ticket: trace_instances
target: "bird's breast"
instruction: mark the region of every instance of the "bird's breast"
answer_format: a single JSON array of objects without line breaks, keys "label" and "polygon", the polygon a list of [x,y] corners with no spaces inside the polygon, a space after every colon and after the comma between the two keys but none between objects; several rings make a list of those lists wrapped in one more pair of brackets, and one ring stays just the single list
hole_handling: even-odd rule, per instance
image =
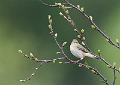
[{"label": "bird's breast", "polygon": [[77,48],[73,46],[70,46],[70,49],[71,53],[76,57],[81,58],[85,57],[83,55],[83,52]]}]

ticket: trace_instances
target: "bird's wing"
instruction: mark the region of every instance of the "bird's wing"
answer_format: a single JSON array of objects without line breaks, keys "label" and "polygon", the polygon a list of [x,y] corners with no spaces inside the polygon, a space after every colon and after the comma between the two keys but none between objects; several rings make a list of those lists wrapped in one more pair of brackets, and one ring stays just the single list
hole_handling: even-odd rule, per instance
[{"label": "bird's wing", "polygon": [[82,52],[88,53],[89,51],[83,47],[83,46],[79,44],[77,47],[78,49],[84,51]]}]

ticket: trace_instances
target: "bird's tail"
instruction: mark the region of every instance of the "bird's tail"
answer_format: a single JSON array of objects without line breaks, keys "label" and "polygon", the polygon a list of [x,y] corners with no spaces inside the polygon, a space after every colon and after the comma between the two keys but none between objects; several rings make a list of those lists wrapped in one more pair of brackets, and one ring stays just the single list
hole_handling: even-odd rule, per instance
[{"label": "bird's tail", "polygon": [[85,53],[85,56],[92,58],[96,58],[96,56],[90,53]]},{"label": "bird's tail", "polygon": [[86,53],[85,56],[92,58],[99,60],[101,60],[101,57],[95,55],[90,53]]}]

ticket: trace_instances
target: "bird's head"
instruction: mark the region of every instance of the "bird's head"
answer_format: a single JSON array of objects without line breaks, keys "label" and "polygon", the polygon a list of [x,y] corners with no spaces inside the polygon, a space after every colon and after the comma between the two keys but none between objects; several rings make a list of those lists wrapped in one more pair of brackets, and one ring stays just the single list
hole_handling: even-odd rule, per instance
[{"label": "bird's head", "polygon": [[75,46],[79,44],[80,43],[76,40],[78,39],[73,39],[73,40],[71,44]]}]

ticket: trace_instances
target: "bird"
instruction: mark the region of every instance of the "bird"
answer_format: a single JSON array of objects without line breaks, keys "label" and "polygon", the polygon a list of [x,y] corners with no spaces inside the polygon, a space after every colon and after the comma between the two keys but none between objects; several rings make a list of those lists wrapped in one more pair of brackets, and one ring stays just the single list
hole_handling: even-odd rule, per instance
[{"label": "bird", "polygon": [[86,57],[92,58],[96,58],[96,56],[94,55],[85,48],[80,44],[79,43],[77,40],[78,39],[73,39],[70,46],[70,50],[73,55],[78,58],[80,58],[80,60],[82,60]]}]

